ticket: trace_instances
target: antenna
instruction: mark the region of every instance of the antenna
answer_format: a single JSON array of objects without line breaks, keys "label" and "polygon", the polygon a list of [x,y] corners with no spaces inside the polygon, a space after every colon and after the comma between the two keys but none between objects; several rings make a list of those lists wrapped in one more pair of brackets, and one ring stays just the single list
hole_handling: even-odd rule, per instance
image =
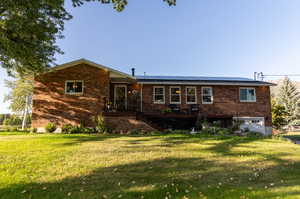
[{"label": "antenna", "polygon": [[254,80],[263,81],[263,80],[265,76],[263,73],[264,72],[254,72]]}]

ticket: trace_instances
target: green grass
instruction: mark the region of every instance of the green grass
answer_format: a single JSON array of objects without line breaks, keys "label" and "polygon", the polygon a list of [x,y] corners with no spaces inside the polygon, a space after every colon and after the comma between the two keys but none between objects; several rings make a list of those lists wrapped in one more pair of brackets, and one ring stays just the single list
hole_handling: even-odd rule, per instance
[{"label": "green grass", "polygon": [[53,199],[70,198],[75,199],[126,198],[148,198],[153,199],[186,198],[247,199],[258,198],[265,199],[282,198],[289,199],[300,198],[300,146],[280,139],[269,139],[237,137],[207,137],[184,135],[138,136],[79,135],[29,134],[7,133],[1,132],[0,137],[0,198],[35,199]]}]

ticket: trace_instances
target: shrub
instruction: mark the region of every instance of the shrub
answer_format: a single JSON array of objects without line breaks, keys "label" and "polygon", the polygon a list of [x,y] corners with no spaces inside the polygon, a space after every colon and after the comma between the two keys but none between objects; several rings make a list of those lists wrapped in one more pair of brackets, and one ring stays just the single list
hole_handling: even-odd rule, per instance
[{"label": "shrub", "polygon": [[71,133],[70,132],[73,127],[71,124],[64,124],[62,127],[62,133],[69,134],[67,133]]},{"label": "shrub", "polygon": [[140,131],[137,129],[134,129],[130,130],[126,133],[132,135],[136,135],[140,134]]},{"label": "shrub", "polygon": [[163,113],[171,113],[173,111],[169,108],[167,108],[160,111]]},{"label": "shrub", "polygon": [[198,117],[195,124],[195,130],[198,131],[202,129],[202,120]]},{"label": "shrub", "polygon": [[219,119],[218,121],[214,121],[212,125],[214,127],[220,128],[221,126],[221,121]]},{"label": "shrub", "polygon": [[232,129],[231,127],[232,131],[235,131],[240,130],[240,126],[245,122],[241,120],[236,120],[238,119],[234,120],[233,119]]},{"label": "shrub", "polygon": [[218,128],[217,134],[220,135],[228,135],[232,134],[232,131],[230,129],[224,128],[220,128],[219,130]]},{"label": "shrub", "polygon": [[52,133],[57,129],[56,124],[50,122],[50,123],[47,124],[45,128],[46,132],[48,133]]},{"label": "shrub", "polygon": [[95,132],[94,129],[90,128],[86,128],[86,127],[81,130],[83,130],[82,133],[89,134],[91,134]]},{"label": "shrub", "polygon": [[32,133],[36,133],[37,132],[37,128],[31,128],[30,131]]},{"label": "shrub", "polygon": [[207,120],[203,120],[201,123],[202,127],[201,129],[209,128],[209,124]]},{"label": "shrub", "polygon": [[246,133],[246,136],[251,137],[263,137],[263,134],[259,132],[249,131]]},{"label": "shrub", "polygon": [[160,135],[162,133],[160,131],[156,130],[149,132],[150,135]]},{"label": "shrub", "polygon": [[107,132],[107,128],[106,127],[104,118],[102,114],[99,115],[93,118],[93,120],[95,124],[95,131],[99,133],[103,133]]},{"label": "shrub", "polygon": [[12,115],[9,117],[4,119],[3,121],[3,125],[7,125],[7,126],[9,125],[13,126],[14,125],[21,125],[22,123],[22,119],[16,115]]},{"label": "shrub", "polygon": [[82,132],[82,131],[81,127],[77,126],[73,126],[72,129],[71,127],[68,133],[71,134],[78,134]]}]

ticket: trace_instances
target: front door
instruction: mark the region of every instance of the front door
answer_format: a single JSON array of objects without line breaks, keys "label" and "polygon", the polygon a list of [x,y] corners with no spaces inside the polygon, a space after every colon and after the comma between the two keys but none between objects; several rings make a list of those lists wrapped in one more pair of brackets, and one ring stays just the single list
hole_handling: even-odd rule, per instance
[{"label": "front door", "polygon": [[127,108],[127,86],[125,85],[115,85],[114,90],[114,102],[115,108],[119,111],[125,111]]}]

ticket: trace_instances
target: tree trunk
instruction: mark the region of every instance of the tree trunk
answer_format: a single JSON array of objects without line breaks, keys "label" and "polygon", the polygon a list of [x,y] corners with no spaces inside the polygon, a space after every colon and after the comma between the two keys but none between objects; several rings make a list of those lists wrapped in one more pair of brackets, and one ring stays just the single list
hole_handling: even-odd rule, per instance
[{"label": "tree trunk", "polygon": [[25,130],[27,117],[28,113],[28,104],[29,98],[28,100],[29,96],[28,95],[26,96],[25,107],[23,117],[22,126],[22,130]]}]

